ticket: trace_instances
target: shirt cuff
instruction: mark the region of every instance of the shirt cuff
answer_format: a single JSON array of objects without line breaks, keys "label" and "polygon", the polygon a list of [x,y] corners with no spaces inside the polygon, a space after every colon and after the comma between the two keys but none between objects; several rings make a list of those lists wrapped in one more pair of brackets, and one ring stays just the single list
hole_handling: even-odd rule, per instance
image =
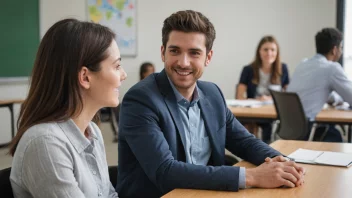
[{"label": "shirt cuff", "polygon": [[246,180],[245,176],[246,170],[244,167],[240,167],[239,174],[239,188],[241,189],[245,189],[246,187]]}]

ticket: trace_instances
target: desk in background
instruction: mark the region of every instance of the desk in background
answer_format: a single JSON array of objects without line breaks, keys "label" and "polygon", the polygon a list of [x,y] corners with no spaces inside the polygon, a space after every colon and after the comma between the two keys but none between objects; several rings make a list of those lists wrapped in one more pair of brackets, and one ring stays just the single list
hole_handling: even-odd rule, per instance
[{"label": "desk in background", "polygon": [[[3,107],[8,107],[10,111],[11,119],[11,139],[13,139],[15,131],[15,125],[14,116],[14,112],[13,108],[14,104],[19,104],[23,103],[24,100],[17,99],[15,100],[0,100],[0,108]],[[3,147],[7,146],[10,143],[6,143],[4,144],[0,144],[0,148]]]},{"label": "desk in background", "polygon": [[[304,197],[314,198],[329,197],[350,198],[352,194],[352,190],[351,186],[352,182],[352,167],[348,168],[343,167],[327,166],[318,165],[300,164],[302,166],[306,169],[305,184],[302,186],[294,188],[286,188],[266,189],[252,188],[241,190],[238,192],[212,191],[187,189],[176,189],[165,195],[164,198],[176,198],[180,197],[187,198],[193,197],[210,198],[228,198],[244,197],[259,198],[265,197],[276,198]],[[313,142],[301,141],[279,140],[271,144],[272,147],[284,154],[288,155],[299,148],[328,151],[345,152],[352,153],[352,144],[344,143],[335,143]],[[240,166],[248,168],[256,167],[248,162],[243,161],[236,164],[235,166]]]},{"label": "desk in background", "polygon": [[[259,121],[273,121],[277,119],[277,114],[274,105],[266,105],[259,107],[252,108],[242,107],[228,107],[231,111],[239,121],[250,121],[254,122]],[[327,109],[321,111],[316,117],[315,123],[326,124],[331,124],[348,125],[348,142],[351,142],[351,138],[352,130],[351,126],[352,124],[352,110],[348,111],[332,109]]]}]

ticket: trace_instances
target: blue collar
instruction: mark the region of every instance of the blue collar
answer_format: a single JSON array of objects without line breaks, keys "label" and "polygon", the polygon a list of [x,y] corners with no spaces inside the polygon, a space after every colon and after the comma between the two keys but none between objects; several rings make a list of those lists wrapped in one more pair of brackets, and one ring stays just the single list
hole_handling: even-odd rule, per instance
[{"label": "blue collar", "polygon": [[169,81],[175,95],[177,103],[182,104],[187,104],[191,106],[192,106],[198,102],[201,98],[202,94],[201,90],[198,87],[196,83],[196,86],[193,93],[192,101],[189,104],[189,101],[183,97],[180,93],[176,88],[172,81],[171,81],[169,77],[167,77]]}]

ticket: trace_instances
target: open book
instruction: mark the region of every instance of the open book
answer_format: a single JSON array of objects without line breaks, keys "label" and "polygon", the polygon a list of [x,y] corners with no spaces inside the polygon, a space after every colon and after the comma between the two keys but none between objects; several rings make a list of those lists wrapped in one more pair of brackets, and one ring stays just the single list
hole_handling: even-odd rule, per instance
[{"label": "open book", "polygon": [[318,151],[314,150],[302,149],[300,148],[294,152],[289,155],[288,157],[293,159],[297,162],[301,163],[316,164],[325,165],[338,166],[349,167],[352,163],[352,153],[333,152],[325,151]]}]

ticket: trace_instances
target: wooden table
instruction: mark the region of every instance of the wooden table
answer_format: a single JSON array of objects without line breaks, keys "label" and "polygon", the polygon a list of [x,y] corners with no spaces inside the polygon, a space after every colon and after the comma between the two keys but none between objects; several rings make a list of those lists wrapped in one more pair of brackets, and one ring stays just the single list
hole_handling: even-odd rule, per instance
[{"label": "wooden table", "polygon": [[[231,111],[236,117],[239,121],[262,121],[264,120],[269,121],[273,121],[277,119],[277,114],[274,105],[267,105],[259,107],[252,108],[240,107],[228,107]],[[321,111],[316,117],[315,122],[323,124],[334,124],[349,125],[348,134],[348,141],[351,142],[351,136],[352,130],[350,125],[352,125],[352,110],[348,111],[332,109],[327,109]]]},{"label": "wooden table", "polygon": [[[23,103],[24,100],[19,99],[16,99],[12,100],[0,100],[0,108],[3,107],[8,107],[10,111],[11,119],[11,140],[14,136],[15,126],[14,116],[14,113],[13,108],[14,104],[19,104]],[[6,143],[4,144],[0,144],[0,148],[3,147],[7,146],[10,143]]]},{"label": "wooden table", "polygon": [[[237,192],[211,191],[202,190],[180,189],[174,190],[164,196],[164,198],[180,198],[178,197],[187,198],[193,197],[206,198],[225,198],[229,197],[234,198],[239,197],[244,198],[248,197],[253,198],[261,198],[265,197],[276,198],[288,198],[292,197],[305,198],[350,198],[352,195],[352,168],[316,165],[300,164],[302,166],[306,169],[305,184],[302,186],[294,188],[285,188],[267,189],[251,188]],[[271,144],[272,147],[287,155],[295,151],[296,149],[301,148],[317,150],[332,151],[345,152],[352,153],[352,144],[344,143],[333,143],[315,142],[299,141],[279,140]],[[248,162],[243,161],[235,165],[249,168],[256,167]]]},{"label": "wooden table", "polygon": [[[239,119],[244,118],[248,118],[269,119],[273,120],[277,119],[277,114],[274,106],[272,105],[266,105],[264,106],[251,108],[241,107],[229,107],[229,108],[234,115]],[[351,124],[352,122],[352,111],[347,111],[332,109],[325,109],[327,110],[322,110],[316,117],[316,121],[319,122],[327,122],[340,123]]]}]

